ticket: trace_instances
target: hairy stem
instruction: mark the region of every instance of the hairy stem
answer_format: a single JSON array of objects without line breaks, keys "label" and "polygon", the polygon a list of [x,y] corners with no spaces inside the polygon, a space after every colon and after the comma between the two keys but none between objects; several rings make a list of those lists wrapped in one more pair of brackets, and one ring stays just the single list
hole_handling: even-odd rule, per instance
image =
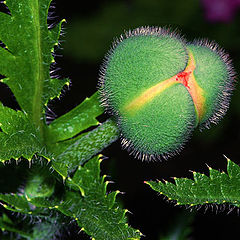
[{"label": "hairy stem", "polygon": [[93,130],[83,134],[75,138],[66,141],[60,142],[50,146],[51,150],[55,155],[55,167],[57,163],[61,165],[63,164],[67,165],[69,169],[73,168],[78,165],[82,165],[83,164],[95,155],[99,153],[108,146],[119,138],[120,133],[118,127],[116,123],[113,119],[108,119],[103,123]]},{"label": "hairy stem", "polygon": [[119,134],[120,134],[118,127],[116,123],[113,119],[109,119],[103,123],[98,127],[87,134],[83,136],[78,140],[79,142],[78,148],[80,151],[82,161],[81,164],[82,164],[87,160],[88,160],[101,151],[110,145],[119,138]]}]

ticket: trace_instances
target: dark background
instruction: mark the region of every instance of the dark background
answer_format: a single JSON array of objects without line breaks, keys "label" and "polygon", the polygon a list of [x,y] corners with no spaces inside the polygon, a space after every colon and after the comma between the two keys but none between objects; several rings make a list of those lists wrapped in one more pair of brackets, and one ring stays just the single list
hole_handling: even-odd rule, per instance
[{"label": "dark background", "polygon": [[[196,38],[207,38],[215,41],[229,52],[232,58],[236,71],[240,70],[240,6],[237,10],[237,5],[233,6],[233,1],[205,1],[205,5],[199,0],[186,0],[182,1],[172,0],[153,0],[109,1],[105,0],[96,2],[88,1],[55,1],[57,20],[65,17],[67,21],[63,29],[61,58],[57,58],[58,65],[61,69],[58,74],[63,77],[69,77],[72,83],[70,90],[64,93],[60,101],[55,101],[50,107],[58,117],[68,111],[81,102],[85,97],[95,93],[98,79],[98,71],[105,53],[109,50],[112,40],[127,30],[142,26],[168,26],[173,29],[177,29],[190,41]],[[115,182],[108,189],[118,189],[126,194],[119,196],[123,204],[132,214],[128,215],[130,225],[139,229],[146,237],[142,239],[156,240],[173,224],[176,216],[183,211],[191,212],[184,207],[180,208],[165,200],[142,182],[146,180],[165,179],[171,181],[171,177],[192,177],[190,170],[208,174],[208,166],[226,171],[226,161],[223,154],[235,162],[240,164],[240,153],[239,149],[240,137],[239,125],[240,111],[238,104],[240,97],[240,92],[237,84],[232,100],[229,111],[223,120],[216,126],[202,132],[197,129],[192,138],[180,155],[163,162],[142,162],[129,156],[127,152],[122,150],[119,142],[114,143],[102,153],[110,158],[102,163],[102,172],[111,176],[111,180]],[[193,239],[229,239],[229,231],[239,237],[240,231],[240,218],[237,210],[228,207],[222,212],[218,206],[210,206],[199,209],[192,224],[193,233],[189,236]],[[79,239],[84,238],[80,234]]]},{"label": "dark background", "polygon": [[[238,10],[237,0],[205,0],[203,4],[200,0],[133,0],[126,1],[114,0],[103,0],[96,2],[91,1],[55,0],[53,4],[55,18],[49,20],[50,25],[65,17],[66,21],[63,26],[63,31],[61,39],[61,49],[58,49],[56,58],[58,70],[57,74],[61,77],[68,77],[72,80],[70,90],[63,92],[61,99],[52,101],[49,106],[54,113],[56,117],[65,113],[80,103],[86,97],[94,93],[97,85],[99,68],[105,53],[109,50],[112,40],[127,30],[142,26],[166,26],[179,30],[189,42],[195,38],[206,38],[214,40],[229,52],[232,58],[236,71],[240,70],[240,2]],[[239,87],[237,84],[231,103],[230,108],[225,117],[218,125],[202,132],[196,129],[194,135],[180,155],[163,162],[141,162],[128,155],[126,151],[122,150],[118,141],[104,150],[103,154],[109,158],[102,163],[102,174],[107,174],[114,183],[109,186],[109,191],[118,189],[125,193],[119,197],[124,207],[128,209],[132,214],[128,214],[129,222],[131,226],[138,229],[146,236],[145,240],[157,240],[172,226],[177,215],[183,212],[188,215],[192,212],[184,207],[176,206],[159,195],[142,182],[147,180],[165,179],[172,182],[172,177],[193,177],[190,171],[198,171],[208,175],[208,166],[226,171],[226,161],[223,154],[240,165],[240,153],[239,149],[240,137],[239,125],[240,111],[238,104],[240,97]],[[229,239],[229,233],[240,236],[240,217],[237,210],[225,205],[225,210],[213,205],[198,210],[192,223],[191,239]],[[85,234],[77,234],[78,230],[73,229],[73,234],[66,239],[89,239]],[[6,95],[2,95],[1,99],[7,99],[9,93],[5,90]]]}]

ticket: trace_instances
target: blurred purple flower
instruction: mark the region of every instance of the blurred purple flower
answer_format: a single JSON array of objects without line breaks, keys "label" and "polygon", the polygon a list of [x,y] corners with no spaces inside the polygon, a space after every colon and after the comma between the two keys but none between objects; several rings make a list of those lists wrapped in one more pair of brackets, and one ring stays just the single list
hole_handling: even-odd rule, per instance
[{"label": "blurred purple flower", "polygon": [[240,0],[201,0],[202,3],[205,11],[205,16],[208,21],[215,22],[230,22],[234,17],[238,9],[239,7],[240,9]]}]

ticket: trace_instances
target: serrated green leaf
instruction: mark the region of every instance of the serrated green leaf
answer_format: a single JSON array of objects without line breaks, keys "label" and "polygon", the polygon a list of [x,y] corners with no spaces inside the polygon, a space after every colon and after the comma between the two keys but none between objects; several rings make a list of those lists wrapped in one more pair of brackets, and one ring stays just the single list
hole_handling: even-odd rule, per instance
[{"label": "serrated green leaf", "polygon": [[53,160],[52,164],[54,169],[61,175],[66,178],[69,170],[72,170],[78,166],[83,164],[92,157],[97,154],[113,142],[119,138],[119,130],[114,120],[108,120],[93,130],[89,132],[82,134],[79,136],[70,140],[57,143],[49,151],[53,151]]},{"label": "serrated green leaf", "polygon": [[49,125],[48,130],[48,137],[51,142],[57,142],[65,140],[75,136],[82,131],[92,126],[95,126],[99,124],[98,120],[95,118],[103,113],[104,109],[100,106],[98,92],[97,92],[90,97],[91,98],[86,98],[82,103],[67,113],[60,117],[56,119]]},{"label": "serrated green leaf", "polygon": [[27,199],[28,203],[29,202],[33,205],[40,208],[47,208],[51,209],[56,208],[56,207],[59,203],[59,200],[57,199],[53,199],[52,197],[50,201],[50,199],[45,197],[46,198],[42,197],[35,197],[37,198]]},{"label": "serrated green leaf", "polygon": [[0,132],[0,161],[3,162],[12,158],[17,159],[21,157],[28,159],[32,158],[33,154],[38,153],[42,155],[46,154],[46,150],[44,146],[40,141],[40,135],[38,129],[35,128],[29,120],[27,115],[20,111],[16,111],[9,108],[5,107],[0,103],[0,124],[2,132]]},{"label": "serrated green leaf", "polygon": [[[10,10],[11,16],[3,13],[0,14],[0,39],[7,47],[7,49],[1,49],[0,60],[0,74],[7,76],[3,80],[11,89],[15,96],[20,106],[34,121],[38,125],[43,114],[43,105],[47,103],[48,100],[59,94],[52,90],[53,86],[49,71],[51,64],[54,60],[51,52],[57,43],[60,32],[62,22],[58,24],[55,28],[50,30],[48,29],[47,20],[48,10],[51,0],[27,0],[15,1],[7,0],[6,4]],[[64,84],[59,79],[59,88]],[[57,79],[54,84],[57,88],[58,86]]]},{"label": "serrated green leaf", "polygon": [[[73,177],[74,178],[69,178],[67,179],[67,183],[70,187],[73,185],[79,189],[83,197],[84,196],[86,196],[91,197],[89,196],[94,195],[97,197],[104,197],[105,199],[106,189],[106,185],[100,176],[100,162],[99,157],[95,157],[90,161],[86,163],[83,167],[79,166]],[[96,190],[98,191],[93,191]]]},{"label": "serrated green leaf", "polygon": [[42,197],[28,198],[25,194],[21,195],[15,194],[0,194],[0,201],[2,202],[2,206],[8,210],[18,212],[29,215],[35,215],[41,217],[48,217],[52,211],[58,211],[67,216],[73,218],[86,233],[97,240],[113,240],[140,239],[141,235],[139,231],[132,228],[127,225],[127,219],[125,215],[127,210],[122,209],[116,201],[116,197],[119,191],[115,191],[108,194],[106,191],[108,182],[104,180],[106,176],[100,177],[100,158],[97,156],[87,162],[84,166],[80,166],[76,171],[72,178],[67,178],[65,186],[65,192],[63,198],[59,199],[55,197]]},{"label": "serrated green leaf", "polygon": [[117,207],[112,209],[102,202],[97,199],[87,198],[83,200],[79,197],[77,193],[68,193],[65,200],[66,204],[60,206],[58,209],[68,216],[74,216],[76,221],[82,228],[85,232],[97,240],[115,240],[140,239],[141,234],[137,231],[127,225],[125,216],[125,211]]},{"label": "serrated green leaf", "polygon": [[11,194],[0,194],[0,200],[4,202],[3,206],[7,209],[15,212],[28,213],[32,210],[31,209],[28,202],[24,196],[23,195]]},{"label": "serrated green leaf", "polygon": [[70,80],[68,78],[64,79],[60,79],[52,78],[48,80],[48,85],[46,85],[44,90],[43,93],[43,99],[46,99],[45,106],[48,101],[54,99],[56,97],[60,97],[61,93],[61,89],[62,90],[64,86],[68,86]]},{"label": "serrated green leaf", "polygon": [[236,164],[229,160],[228,161],[227,170],[229,174],[209,168],[209,177],[203,174],[193,172],[194,180],[179,178],[175,178],[175,184],[168,182],[160,182],[150,181],[146,182],[152,189],[162,194],[167,196],[171,200],[175,200],[180,205],[201,205],[209,203],[221,204],[226,203],[239,207],[240,207],[240,167]]},{"label": "serrated green leaf", "polygon": [[44,217],[49,216],[50,212],[50,210],[55,208],[56,204],[57,205],[55,201],[48,198],[34,198],[30,199],[23,195],[17,194],[12,194],[0,194],[0,198],[1,204],[5,209],[15,212],[17,212],[28,215],[32,215],[40,217]]},{"label": "serrated green leaf", "polygon": [[35,153],[49,158],[44,141],[46,125],[44,119],[45,106],[50,99],[59,96],[62,87],[70,81],[68,80],[51,79],[50,74],[50,66],[54,60],[52,53],[57,44],[63,20],[52,29],[48,29],[47,20],[48,10],[51,0],[28,0],[14,1],[8,0],[4,3],[9,7],[10,15],[4,13],[0,13],[0,40],[5,44],[6,48],[0,47],[0,73],[6,77],[0,80],[9,86],[23,111],[15,111],[6,107],[0,106],[0,125],[2,132],[0,132],[0,161],[3,162],[12,158],[17,159],[23,157],[30,160]]},{"label": "serrated green leaf", "polygon": [[[99,157],[95,157],[90,160],[82,167],[78,168],[72,179],[67,178],[67,184],[71,187],[73,186],[78,188],[80,192],[67,192],[65,198],[64,203],[59,206],[58,210],[69,216],[74,217],[78,223],[83,229],[84,231],[97,240],[111,240],[116,239],[120,240],[133,239],[140,239],[141,233],[127,225],[127,220],[125,216],[126,210],[121,209],[114,201],[118,192],[107,194],[106,193],[107,182],[104,182],[104,177],[100,177],[100,161]],[[79,196],[81,192],[82,197]]]},{"label": "serrated green leaf", "polygon": [[[19,112],[0,105],[0,142],[1,146],[0,155],[0,160],[4,161],[12,158],[16,159],[23,157],[30,160],[34,154],[54,158],[53,167],[63,176],[67,178],[69,171],[75,170],[77,166],[84,163],[118,138],[119,132],[115,122],[110,120],[100,125],[96,119],[103,111],[98,100],[97,93],[64,116],[57,119],[47,128],[45,121],[45,108],[48,101],[59,95],[63,85],[68,84],[68,80],[51,79],[49,71],[51,65],[54,61],[52,54],[54,47],[58,42],[62,21],[52,29],[48,29],[47,22],[48,10],[51,0],[21,0],[17,1],[7,0],[6,4],[10,11],[10,15],[0,13],[0,40],[5,44],[7,48],[0,48],[0,74],[4,75],[2,82],[9,86],[21,108]],[[25,189],[21,188],[21,193],[7,194],[0,194],[0,200],[3,207],[11,211],[43,218],[49,218],[53,212],[58,211],[76,220],[81,227],[92,237],[96,239],[140,239],[140,232],[128,226],[125,215],[126,210],[121,209],[115,200],[119,190],[106,195],[107,182],[104,181],[104,177],[100,177],[100,163],[97,157],[91,160],[84,166],[77,169],[72,179],[68,178],[60,199],[55,195],[55,184],[46,185],[44,179],[32,178],[32,184],[25,183]],[[96,129],[77,136],[81,131],[99,124]],[[35,235],[40,235],[38,230]],[[69,126],[73,127],[72,131]]]},{"label": "serrated green leaf", "polygon": [[227,168],[228,174],[230,178],[235,180],[236,181],[240,181],[240,166],[239,166],[233,162],[229,159],[227,159]]}]

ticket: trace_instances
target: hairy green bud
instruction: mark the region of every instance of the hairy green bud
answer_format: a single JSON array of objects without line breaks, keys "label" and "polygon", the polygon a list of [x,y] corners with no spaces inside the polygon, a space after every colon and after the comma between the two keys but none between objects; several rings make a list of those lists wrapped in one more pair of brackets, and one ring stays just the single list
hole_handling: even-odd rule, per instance
[{"label": "hairy green bud", "polygon": [[121,132],[122,146],[138,158],[148,160],[171,156],[179,152],[190,137],[194,129],[198,126],[202,128],[209,127],[211,123],[217,123],[225,113],[229,105],[230,97],[233,88],[234,72],[228,55],[214,43],[210,43],[206,41],[196,41],[190,44],[177,34],[163,28],[142,27],[126,33],[115,42],[106,56],[100,72],[99,89],[101,93],[101,101],[107,112],[115,117]]}]

